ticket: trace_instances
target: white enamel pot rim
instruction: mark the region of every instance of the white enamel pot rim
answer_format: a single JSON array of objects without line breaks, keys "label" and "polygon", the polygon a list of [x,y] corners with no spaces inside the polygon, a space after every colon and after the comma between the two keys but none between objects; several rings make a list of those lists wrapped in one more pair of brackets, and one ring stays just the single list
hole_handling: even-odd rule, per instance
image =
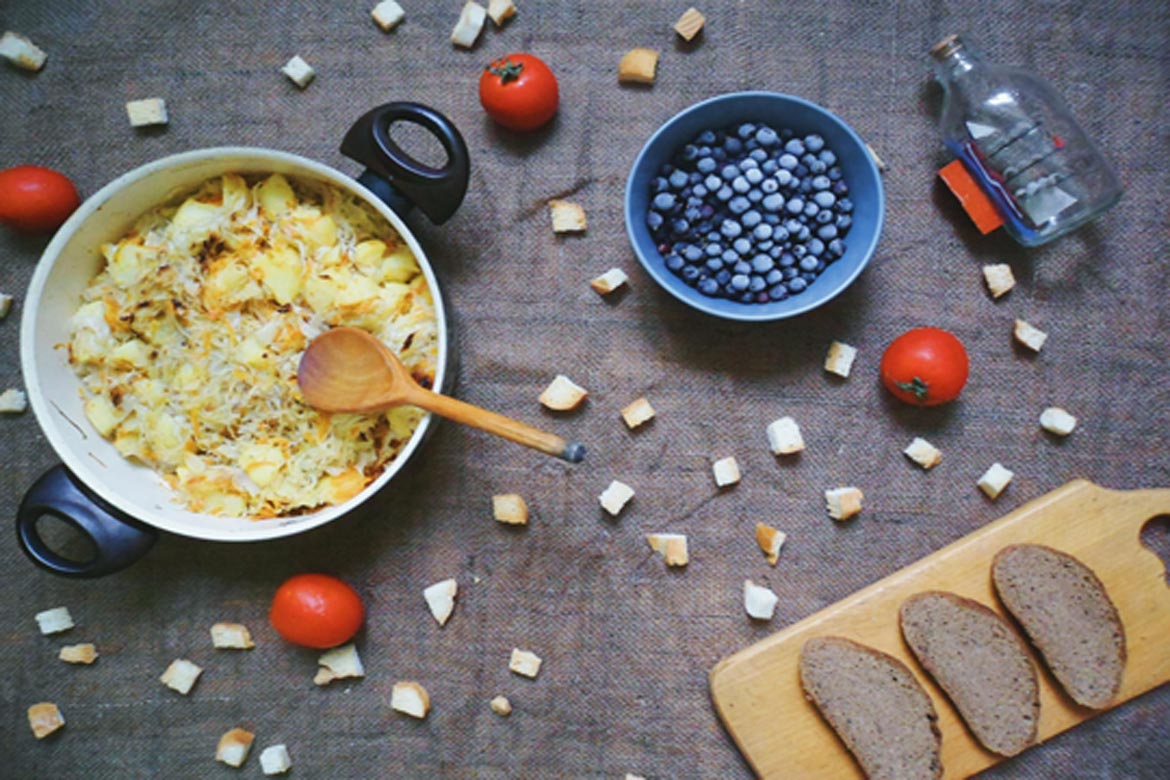
[{"label": "white enamel pot rim", "polygon": [[[420,445],[433,421],[427,414],[400,453],[372,483],[349,501],[298,516],[268,519],[228,518],[193,512],[177,502],[173,491],[152,469],[124,459],[110,443],[95,432],[83,413],[80,386],[62,346],[69,341],[69,319],[79,304],[82,291],[101,267],[100,244],[118,239],[140,215],[191,190],[208,179],[227,173],[280,173],[321,181],[355,194],[377,211],[399,233],[416,257],[432,293],[438,325],[438,356],[435,385],[443,388],[447,370],[449,337],[447,320],[438,281],[422,247],[402,219],[367,188],[329,166],[291,153],[252,147],[218,147],[185,152],[154,161],[121,175],[84,202],[50,241],[36,269],[29,288],[21,329],[21,361],[30,404],[40,425],[64,466],[85,489],[128,518],[161,530],[202,540],[233,541],[267,540],[303,532],[339,518],[370,498],[398,474]],[[66,509],[54,508],[50,513],[76,525]]]}]

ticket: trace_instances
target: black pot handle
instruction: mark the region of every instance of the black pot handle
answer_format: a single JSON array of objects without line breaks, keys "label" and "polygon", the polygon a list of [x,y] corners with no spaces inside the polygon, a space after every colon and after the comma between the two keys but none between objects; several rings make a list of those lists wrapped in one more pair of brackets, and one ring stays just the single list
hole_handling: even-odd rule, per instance
[{"label": "black pot handle", "polygon": [[[61,464],[49,470],[38,479],[24,496],[17,513],[17,534],[21,548],[34,563],[55,574],[78,578],[95,578],[116,572],[132,564],[148,552],[158,537],[155,530],[134,521],[89,491]],[[79,562],[64,558],[51,550],[41,537],[37,528],[37,521],[47,514],[63,520],[88,537],[97,549],[97,555],[91,561]]]},{"label": "black pot handle", "polygon": [[[451,217],[460,205],[467,190],[469,175],[469,153],[461,134],[448,118],[431,108],[413,102],[395,102],[380,106],[366,113],[346,133],[340,148],[343,154],[367,166],[358,180],[399,214],[404,215],[415,205],[435,224],[441,224]],[[407,121],[422,126],[439,140],[447,155],[447,163],[441,168],[434,168],[419,161],[402,149],[390,136],[390,127],[396,121]]]}]

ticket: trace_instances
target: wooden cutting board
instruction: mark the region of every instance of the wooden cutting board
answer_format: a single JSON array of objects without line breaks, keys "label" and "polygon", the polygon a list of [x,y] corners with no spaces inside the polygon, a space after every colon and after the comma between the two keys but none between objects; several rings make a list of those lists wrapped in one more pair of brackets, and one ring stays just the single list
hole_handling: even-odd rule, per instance
[{"label": "wooden cutting board", "polygon": [[[818,636],[839,634],[900,658],[921,680],[939,714],[944,778],[967,778],[1005,759],[980,748],[965,728],[953,707],[917,664],[901,638],[897,617],[900,604],[912,594],[931,589],[951,591],[1005,613],[993,593],[990,575],[991,558],[1002,548],[1013,543],[1041,543],[1075,556],[1095,571],[1117,606],[1126,631],[1128,656],[1121,690],[1114,707],[1170,680],[1170,593],[1162,560],[1140,543],[1139,535],[1146,522],[1157,515],[1170,515],[1170,489],[1118,492],[1075,480],[855,594],[719,662],[709,674],[714,706],[738,746],[761,779],[837,780],[863,777],[858,767],[810,702],[804,699],[798,672],[799,651],[806,640]],[[1039,737],[1042,742],[1097,714],[1076,705],[1064,696],[1042,663],[1038,663],[1041,705]]]}]

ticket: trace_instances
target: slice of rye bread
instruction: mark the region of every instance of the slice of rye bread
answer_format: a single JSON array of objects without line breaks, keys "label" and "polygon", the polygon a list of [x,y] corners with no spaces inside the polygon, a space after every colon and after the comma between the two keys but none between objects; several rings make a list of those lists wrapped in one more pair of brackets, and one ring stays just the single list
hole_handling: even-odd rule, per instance
[{"label": "slice of rye bread", "polygon": [[930,699],[910,670],[896,658],[861,644],[839,637],[818,637],[807,641],[802,647],[799,665],[802,686],[808,699],[812,701],[852,754],[870,780],[936,780],[942,776],[937,714]]},{"label": "slice of rye bread", "polygon": [[1040,708],[1037,675],[1023,643],[1007,620],[982,604],[947,592],[932,591],[915,595],[904,602],[899,611],[900,627],[904,638],[918,660],[948,696],[977,740],[990,750],[1004,756],[1015,756],[1035,742]]},{"label": "slice of rye bread", "polygon": [[1098,709],[1108,706],[1120,690],[1126,656],[1125,633],[1119,614],[1101,582],[1090,569],[1074,557],[1042,545],[1027,544],[1010,546],[999,552],[992,562],[992,577],[999,599],[1020,624],[1060,684],[1072,699],[1083,706]]}]

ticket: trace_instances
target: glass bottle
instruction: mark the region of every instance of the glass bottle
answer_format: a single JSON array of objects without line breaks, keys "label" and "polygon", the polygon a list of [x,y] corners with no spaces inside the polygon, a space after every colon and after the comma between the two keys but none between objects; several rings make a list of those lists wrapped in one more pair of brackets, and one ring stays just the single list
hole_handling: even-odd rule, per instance
[{"label": "glass bottle", "polygon": [[1009,234],[1024,246],[1036,246],[1061,236],[1099,215],[1118,201],[1123,193],[1117,176],[1051,87],[1029,72],[988,63],[958,36],[949,36],[930,49],[935,77],[945,90],[940,126],[945,142],[997,206]]}]

